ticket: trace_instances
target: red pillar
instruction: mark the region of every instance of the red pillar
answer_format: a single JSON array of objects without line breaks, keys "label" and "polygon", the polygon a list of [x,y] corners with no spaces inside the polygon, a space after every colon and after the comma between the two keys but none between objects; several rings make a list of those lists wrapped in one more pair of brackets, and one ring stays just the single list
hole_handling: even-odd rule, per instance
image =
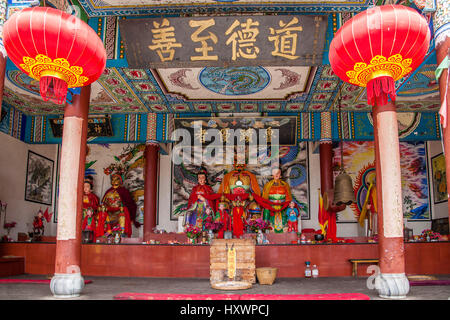
[{"label": "red pillar", "polygon": [[326,191],[327,195],[327,200],[328,204],[324,202],[324,206],[328,213],[328,223],[326,239],[328,240],[337,241],[337,213],[344,210],[347,206],[344,204],[339,206],[333,205],[334,199],[334,185],[333,162],[333,157],[332,142],[321,142],[319,146],[320,158],[320,171],[321,187],[321,191],[322,197]]},{"label": "red pillar", "polygon": [[73,104],[66,104],[64,116],[63,134],[62,138],[59,195],[57,235],[55,265],[55,273],[50,285],[53,295],[57,297],[74,297],[79,296],[84,286],[84,280],[81,274],[80,266],[81,256],[81,227],[83,183],[86,154],[87,128],[87,122],[91,85],[81,88],[81,94],[73,96]]},{"label": "red pillar", "polygon": [[328,196],[329,196],[333,187],[334,182],[333,181],[333,171],[332,154],[333,156],[332,147],[332,142],[319,143],[320,163],[320,173],[321,189],[322,195],[326,191]]},{"label": "red pillar", "polygon": [[391,102],[383,106],[375,106],[373,110],[375,147],[376,181],[378,216],[379,254],[379,266],[381,272],[377,280],[377,288],[381,297],[392,298],[404,298],[409,291],[409,282],[405,274],[402,201],[401,178],[399,145],[397,117],[395,103]]},{"label": "red pillar", "polygon": [[[439,85],[441,105],[443,103],[446,92],[447,94],[446,106],[444,106],[447,110],[446,128],[443,128],[443,138],[444,150],[446,166],[446,171],[447,191],[450,195],[450,106],[450,88],[447,88],[449,83],[447,78],[449,75],[448,69],[445,69],[442,73],[439,79]],[[437,65],[439,66],[446,56],[450,56],[450,36],[447,36],[446,39],[437,45],[436,46],[436,51]],[[450,218],[450,204],[448,210],[449,220]]]},{"label": "red pillar", "polygon": [[144,241],[147,241],[156,226],[157,204],[159,164],[159,144],[154,142],[147,142],[144,154],[145,158],[144,187],[144,220],[143,233]]}]

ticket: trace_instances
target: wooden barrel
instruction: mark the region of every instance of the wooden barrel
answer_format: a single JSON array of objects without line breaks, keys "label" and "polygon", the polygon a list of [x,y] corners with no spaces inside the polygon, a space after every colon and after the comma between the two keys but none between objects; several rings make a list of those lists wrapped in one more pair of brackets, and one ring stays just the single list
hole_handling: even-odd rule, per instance
[{"label": "wooden barrel", "polygon": [[236,278],[230,280],[245,281],[253,284],[256,282],[255,267],[255,241],[252,239],[214,239],[210,247],[210,283],[215,283],[229,280],[228,275],[228,248],[234,248],[236,257],[235,261],[236,269]]}]

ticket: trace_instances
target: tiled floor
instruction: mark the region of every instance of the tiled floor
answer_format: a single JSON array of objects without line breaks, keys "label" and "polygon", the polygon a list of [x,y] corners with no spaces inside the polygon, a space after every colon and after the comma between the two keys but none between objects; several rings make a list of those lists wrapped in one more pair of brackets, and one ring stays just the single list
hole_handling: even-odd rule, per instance
[{"label": "tiled floor", "polygon": [[[362,277],[356,279],[352,277],[332,278],[321,277],[316,279],[294,278],[278,278],[273,285],[261,285],[257,283],[247,290],[226,291],[213,289],[210,285],[209,279],[173,278],[133,278],[111,277],[96,277],[84,276],[84,280],[92,280],[92,283],[86,284],[80,297],[74,298],[74,300],[113,300],[114,295],[124,292],[153,293],[231,294],[235,293],[244,294],[314,294],[337,293],[362,293],[368,295],[371,300],[382,300],[375,289],[368,289],[368,278]],[[58,300],[52,296],[49,284],[14,284],[0,283],[0,300]],[[412,286],[406,300],[450,300],[450,286]],[[44,279],[44,276],[34,275],[21,275],[7,278]],[[437,275],[438,279],[450,280],[450,275]]]}]

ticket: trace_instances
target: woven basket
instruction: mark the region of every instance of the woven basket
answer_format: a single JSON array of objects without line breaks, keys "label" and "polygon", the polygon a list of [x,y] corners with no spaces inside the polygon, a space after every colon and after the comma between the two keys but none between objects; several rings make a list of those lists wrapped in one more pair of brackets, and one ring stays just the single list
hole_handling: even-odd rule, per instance
[{"label": "woven basket", "polygon": [[277,272],[277,268],[267,267],[264,267],[260,268],[256,268],[256,272],[257,278],[259,283],[263,285],[272,285],[274,282],[276,278]]}]

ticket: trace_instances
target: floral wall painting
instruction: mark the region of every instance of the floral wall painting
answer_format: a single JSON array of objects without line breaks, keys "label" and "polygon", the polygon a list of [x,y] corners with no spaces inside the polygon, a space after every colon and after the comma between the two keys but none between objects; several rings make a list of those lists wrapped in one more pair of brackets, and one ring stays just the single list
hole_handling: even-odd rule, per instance
[{"label": "floral wall painting", "polygon": [[448,200],[446,177],[445,156],[441,153],[431,158],[432,170],[432,176],[434,196],[434,203],[439,203],[444,202]]},{"label": "floral wall painting", "polygon": [[28,201],[35,202],[50,206],[52,203],[53,171],[54,161],[31,151],[28,151],[27,172],[26,177],[25,200]]}]

